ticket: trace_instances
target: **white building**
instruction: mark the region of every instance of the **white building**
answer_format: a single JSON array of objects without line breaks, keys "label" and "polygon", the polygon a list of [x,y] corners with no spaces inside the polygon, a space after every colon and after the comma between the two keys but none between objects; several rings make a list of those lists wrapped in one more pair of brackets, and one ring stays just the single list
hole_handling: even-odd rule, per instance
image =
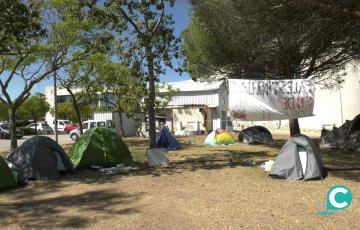
[{"label": "white building", "polygon": [[[113,95],[108,93],[109,94],[104,94],[100,97],[98,97],[97,102],[94,106],[98,108],[105,108],[110,110],[114,108],[115,98]],[[67,101],[71,101],[71,97],[67,90],[63,88],[59,87],[58,89],[57,87],[57,104],[62,103]],[[49,86],[45,88],[45,96],[47,101],[52,109],[54,106],[54,88],[53,86]],[[46,115],[45,119],[48,123],[49,124],[53,124],[54,118],[50,111]],[[76,89],[73,89],[73,92],[76,93],[80,92],[80,88]]]},{"label": "white building", "polygon": [[[254,125],[262,125],[271,128],[275,128],[288,127],[288,120],[276,121],[259,121],[255,122],[247,121],[231,121],[228,111],[228,91],[225,82],[216,82],[212,83],[200,82],[188,81],[168,83],[179,91],[172,99],[168,106],[169,111],[166,116],[168,125],[173,128],[174,132],[178,131],[180,127],[183,128],[190,124],[199,123],[204,124],[204,130],[212,130],[218,128],[225,128],[229,130],[239,130]],[[351,63],[346,66],[346,73],[345,80],[340,89],[323,89],[321,85],[316,85],[314,109],[312,117],[299,118],[300,129],[319,130],[323,127],[340,126],[347,120],[351,120],[360,113],[360,63],[355,64]]]},{"label": "white building", "polygon": [[212,130],[218,128],[226,128],[228,101],[228,95],[225,82],[214,82],[210,83],[206,82],[195,82],[191,80],[186,80],[188,81],[174,82],[167,83],[173,88],[179,90],[168,104],[166,112],[166,121],[168,126],[171,127],[173,132],[179,131],[188,126],[193,126],[195,130],[204,130],[202,131]]}]

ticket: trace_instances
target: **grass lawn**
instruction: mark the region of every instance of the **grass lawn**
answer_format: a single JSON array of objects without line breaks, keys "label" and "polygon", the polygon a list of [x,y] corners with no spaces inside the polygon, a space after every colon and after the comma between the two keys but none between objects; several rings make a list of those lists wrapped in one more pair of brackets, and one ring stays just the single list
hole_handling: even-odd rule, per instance
[{"label": "grass lawn", "polygon": [[[276,135],[276,146],[238,144],[229,146],[206,146],[200,145],[206,136],[179,138],[184,143],[193,140],[195,144],[185,144],[181,150],[170,153],[171,165],[154,169],[146,167],[145,150],[148,144],[145,139],[129,138],[125,139],[140,170],[124,175],[101,175],[100,173],[84,170],[64,176],[59,181],[33,181],[26,187],[0,193],[0,229],[35,228],[80,228],[103,229],[236,229],[240,228],[309,229],[358,229],[360,224],[360,154],[352,152],[328,151],[321,152],[325,166],[330,169],[328,177],[322,181],[291,181],[270,179],[259,167],[261,162],[274,158],[286,139],[287,135]],[[316,212],[321,211],[321,203],[325,202],[326,191],[334,184],[347,185],[353,192],[353,203],[347,211],[350,216],[318,216]],[[253,168],[243,164],[245,159],[251,159],[258,163]],[[71,146],[64,146],[67,150]]]}]

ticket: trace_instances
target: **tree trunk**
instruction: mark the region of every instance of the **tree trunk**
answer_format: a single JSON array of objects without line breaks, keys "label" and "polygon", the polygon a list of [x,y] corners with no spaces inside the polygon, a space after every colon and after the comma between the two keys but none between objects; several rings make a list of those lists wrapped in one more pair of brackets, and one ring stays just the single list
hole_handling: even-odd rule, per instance
[{"label": "tree trunk", "polygon": [[300,130],[298,119],[297,118],[295,119],[289,119],[290,137],[291,135],[291,137],[301,133]]},{"label": "tree trunk", "polygon": [[38,133],[38,130],[37,127],[38,129],[37,124],[38,123],[36,118],[33,118],[35,127],[35,135],[39,134]]},{"label": "tree trunk", "polygon": [[78,104],[73,100],[73,105],[76,115],[77,121],[79,125],[80,134],[83,134],[83,129],[82,125],[81,114]]},{"label": "tree trunk", "polygon": [[67,90],[72,98],[72,104],[76,115],[77,121],[79,125],[79,128],[80,134],[83,134],[83,130],[82,123],[81,114],[78,102],[77,101],[75,96],[70,89],[71,88],[67,88]]},{"label": "tree trunk", "polygon": [[8,108],[9,118],[10,127],[9,131],[11,139],[11,150],[17,148],[17,143],[16,126],[16,110],[13,108]]},{"label": "tree trunk", "polygon": [[121,133],[124,138],[125,135],[123,125],[122,113],[120,109],[119,112],[119,119],[120,125]]},{"label": "tree trunk", "polygon": [[149,148],[156,148],[156,130],[155,109],[155,81],[153,65],[154,65],[153,60],[153,56],[150,45],[149,44],[146,48],[146,55],[148,67],[148,71],[149,91],[148,106],[149,126]]}]

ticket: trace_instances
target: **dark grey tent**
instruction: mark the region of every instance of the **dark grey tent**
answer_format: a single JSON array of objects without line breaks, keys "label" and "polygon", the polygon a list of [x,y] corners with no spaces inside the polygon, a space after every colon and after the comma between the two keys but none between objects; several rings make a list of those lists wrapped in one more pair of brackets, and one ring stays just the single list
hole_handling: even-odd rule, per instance
[{"label": "dark grey tent", "polygon": [[17,171],[18,175],[18,180],[21,181],[28,179],[45,179],[51,180],[58,179],[61,171],[73,171],[73,166],[63,150],[55,141],[48,137],[44,136],[35,136],[26,141],[20,146],[14,150],[8,155],[7,159],[12,165],[13,170]]},{"label": "dark grey tent", "polygon": [[262,126],[252,126],[241,131],[238,136],[239,142],[243,142],[248,144],[252,144],[257,143],[266,144],[273,143],[273,140],[271,132],[266,128]]},{"label": "dark grey tent", "polygon": [[326,172],[323,166],[318,149],[311,140],[307,136],[303,135],[297,135],[290,138],[281,149],[279,154],[276,159],[271,171],[270,170],[269,176],[276,178],[283,179],[296,179],[298,180],[303,179],[305,180],[322,179],[326,177]]},{"label": "dark grey tent", "polygon": [[360,152],[360,114],[350,121],[348,119],[343,125],[338,128],[333,126],[333,130],[327,130],[323,128],[321,132],[321,139],[320,148],[349,149],[354,150]]}]

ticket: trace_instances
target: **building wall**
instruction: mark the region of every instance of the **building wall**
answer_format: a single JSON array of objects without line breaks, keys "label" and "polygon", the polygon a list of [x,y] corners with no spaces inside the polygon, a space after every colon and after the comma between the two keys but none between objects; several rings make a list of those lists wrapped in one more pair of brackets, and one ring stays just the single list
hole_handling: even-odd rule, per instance
[{"label": "building wall", "polygon": [[[115,96],[109,93],[104,98],[105,101],[101,100],[97,101],[94,105],[95,107],[100,108],[107,107],[107,109],[111,109],[114,108],[113,102],[114,104],[115,102]],[[66,89],[62,88],[57,88],[57,103],[62,103],[66,101],[71,101],[71,98],[69,94]],[[51,108],[55,107],[54,106],[54,88],[53,86],[49,86],[45,88],[45,97]],[[48,123],[48,124],[52,124],[54,119],[54,118],[50,112],[48,112],[45,117],[45,118]],[[79,88],[75,89],[73,89],[73,92],[76,93],[80,92],[82,90]]]},{"label": "building wall", "polygon": [[[182,129],[186,127],[189,123],[193,123],[200,122],[200,125],[204,123],[204,117],[202,113],[200,112],[200,108],[198,107],[188,107],[186,108],[176,108],[172,110],[174,126],[174,131],[181,131],[179,130],[180,126],[180,123]],[[204,127],[201,125],[199,129],[204,130]]]}]

